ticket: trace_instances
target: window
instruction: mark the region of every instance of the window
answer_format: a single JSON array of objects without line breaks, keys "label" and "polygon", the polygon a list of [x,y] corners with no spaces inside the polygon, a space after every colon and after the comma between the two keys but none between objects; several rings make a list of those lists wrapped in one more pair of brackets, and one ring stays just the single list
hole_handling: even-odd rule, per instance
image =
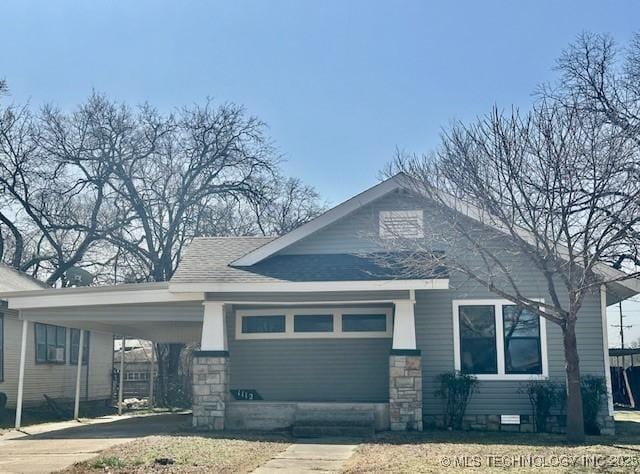
[{"label": "window", "polygon": [[52,325],[34,323],[35,331],[36,357],[36,363],[64,363],[66,352],[66,328]]},{"label": "window", "polygon": [[411,239],[424,238],[424,222],[422,210],[403,210],[401,211],[380,211],[379,216],[379,234],[382,239],[404,238]]},{"label": "window", "polygon": [[540,324],[539,317],[526,310],[515,305],[503,305],[503,311],[505,374],[542,374],[542,363],[540,337]]},{"label": "window", "polygon": [[468,300],[453,301],[454,343],[455,368],[463,373],[474,374],[480,379],[495,379],[526,380],[548,376],[545,320],[537,315],[506,300]]},{"label": "window", "polygon": [[294,314],[294,332],[333,332],[333,314],[318,314],[316,315]]},{"label": "window", "polygon": [[[70,362],[71,365],[77,364],[78,360],[80,334],[80,330],[76,329],[71,329],[70,332],[71,341]],[[85,331],[83,339],[83,357],[82,364],[87,366],[89,355],[89,349],[90,331]]]},{"label": "window", "polygon": [[0,312],[0,381],[4,381],[4,315]]},{"label": "window", "polygon": [[241,339],[324,338],[334,338],[338,337],[353,338],[381,338],[392,337],[392,322],[393,308],[389,307],[326,307],[262,309],[236,309],[236,339]]},{"label": "window", "polygon": [[383,332],[386,331],[386,314],[342,314],[342,332],[375,332],[379,331]]},{"label": "window", "polygon": [[494,306],[469,306],[460,306],[459,311],[460,343],[461,371],[465,373],[476,374],[497,374],[496,331],[495,310]]},{"label": "window", "polygon": [[261,333],[280,333],[285,331],[285,315],[267,315],[261,316],[244,316],[242,319],[242,333],[248,334]]}]

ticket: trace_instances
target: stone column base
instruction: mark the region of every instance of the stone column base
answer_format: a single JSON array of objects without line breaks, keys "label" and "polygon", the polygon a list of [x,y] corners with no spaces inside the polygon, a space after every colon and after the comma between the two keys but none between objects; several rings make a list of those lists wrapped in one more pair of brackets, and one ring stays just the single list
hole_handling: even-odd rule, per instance
[{"label": "stone column base", "polygon": [[225,426],[226,407],[229,396],[229,356],[227,351],[194,351],[193,356],[193,400],[192,404],[193,418],[193,426],[200,429],[215,430],[223,430]]},{"label": "stone column base", "polygon": [[389,402],[390,430],[395,431],[422,431],[423,427],[422,414],[422,380],[421,357],[419,350],[392,350],[389,361],[389,385],[390,395]]}]

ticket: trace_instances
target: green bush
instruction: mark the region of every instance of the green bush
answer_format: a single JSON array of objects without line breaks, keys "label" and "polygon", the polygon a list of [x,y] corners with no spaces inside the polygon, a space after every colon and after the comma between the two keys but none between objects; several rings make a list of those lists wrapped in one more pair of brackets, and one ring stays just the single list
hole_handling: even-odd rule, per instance
[{"label": "green bush", "polygon": [[538,432],[547,432],[547,420],[554,406],[561,403],[562,397],[563,387],[554,382],[546,380],[533,380],[521,386],[518,392],[527,394],[532,408],[534,423],[534,429]]},{"label": "green bush", "polygon": [[461,372],[448,372],[437,375],[436,380],[439,384],[440,388],[434,392],[436,396],[444,399],[446,404],[445,411],[445,426],[454,429],[462,429],[463,418],[466,411],[469,400],[477,387],[478,381],[474,376],[460,373]]}]

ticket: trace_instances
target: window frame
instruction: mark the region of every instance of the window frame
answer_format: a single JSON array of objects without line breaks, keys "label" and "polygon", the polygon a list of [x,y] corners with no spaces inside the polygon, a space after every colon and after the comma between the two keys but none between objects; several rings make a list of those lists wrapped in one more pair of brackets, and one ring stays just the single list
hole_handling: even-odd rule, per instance
[{"label": "window frame", "polygon": [[[68,332],[66,327],[57,325],[34,322],[33,326],[34,338],[34,353],[35,363],[38,365],[65,365],[67,361]],[[58,329],[62,329],[64,333],[64,345],[62,346],[64,354],[63,360],[59,361],[49,360],[48,355],[48,347],[54,344],[48,344],[48,334],[47,327],[52,327],[56,328],[56,341]],[[43,326],[45,329],[45,360],[38,360],[38,341],[37,330],[38,326]],[[54,347],[60,347],[56,343]]]},{"label": "window frame", "polygon": [[[452,300],[453,335],[454,359],[454,367],[456,371],[461,371],[461,358],[460,335],[459,312],[460,306],[494,306],[494,312],[496,335],[497,374],[471,374],[479,380],[509,380],[513,381],[546,380],[549,376],[547,341],[546,319],[539,316],[540,346],[540,351],[542,367],[542,374],[506,374],[505,363],[504,329],[503,306],[512,305],[516,304],[506,299],[469,299],[467,300]],[[531,298],[535,301],[544,302],[542,298]]]},{"label": "window frame", "polygon": [[[393,308],[385,306],[364,307],[360,306],[357,307],[268,307],[257,309],[235,309],[235,340],[268,339],[302,339],[357,338],[391,338],[393,334]],[[342,331],[342,314],[384,314],[386,318],[386,331]],[[285,331],[277,333],[242,333],[242,318],[246,316],[267,316],[276,314],[285,315]],[[294,332],[294,317],[296,315],[333,315],[333,331],[320,331],[316,332],[306,331]]]},{"label": "window frame", "polygon": [[[77,331],[79,340],[79,335],[80,329],[73,328],[69,328],[69,365],[77,365],[79,348],[74,354],[74,347],[73,334]],[[84,330],[83,346],[85,346],[83,350],[83,359],[82,366],[88,366],[89,362],[90,342],[91,332],[87,330]]]}]

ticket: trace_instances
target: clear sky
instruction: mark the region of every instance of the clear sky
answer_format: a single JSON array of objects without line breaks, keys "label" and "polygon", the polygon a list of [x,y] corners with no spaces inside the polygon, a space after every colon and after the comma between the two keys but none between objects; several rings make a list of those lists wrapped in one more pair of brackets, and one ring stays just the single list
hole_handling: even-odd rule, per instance
[{"label": "clear sky", "polygon": [[[285,171],[313,185],[333,205],[375,183],[378,172],[398,148],[419,152],[435,148],[441,128],[454,119],[467,120],[484,113],[493,105],[527,107],[536,84],[553,79],[553,64],[563,48],[583,30],[610,33],[623,44],[640,26],[640,2],[591,0],[467,1],[242,1],[114,0],[56,1],[4,0],[0,4],[0,77],[6,78],[15,101],[30,100],[35,105],[50,101],[69,108],[83,100],[93,89],[132,104],[148,101],[162,110],[201,101],[207,97],[244,104],[249,112],[263,119],[285,160]],[[632,317],[634,337],[640,336],[640,304]]]}]

